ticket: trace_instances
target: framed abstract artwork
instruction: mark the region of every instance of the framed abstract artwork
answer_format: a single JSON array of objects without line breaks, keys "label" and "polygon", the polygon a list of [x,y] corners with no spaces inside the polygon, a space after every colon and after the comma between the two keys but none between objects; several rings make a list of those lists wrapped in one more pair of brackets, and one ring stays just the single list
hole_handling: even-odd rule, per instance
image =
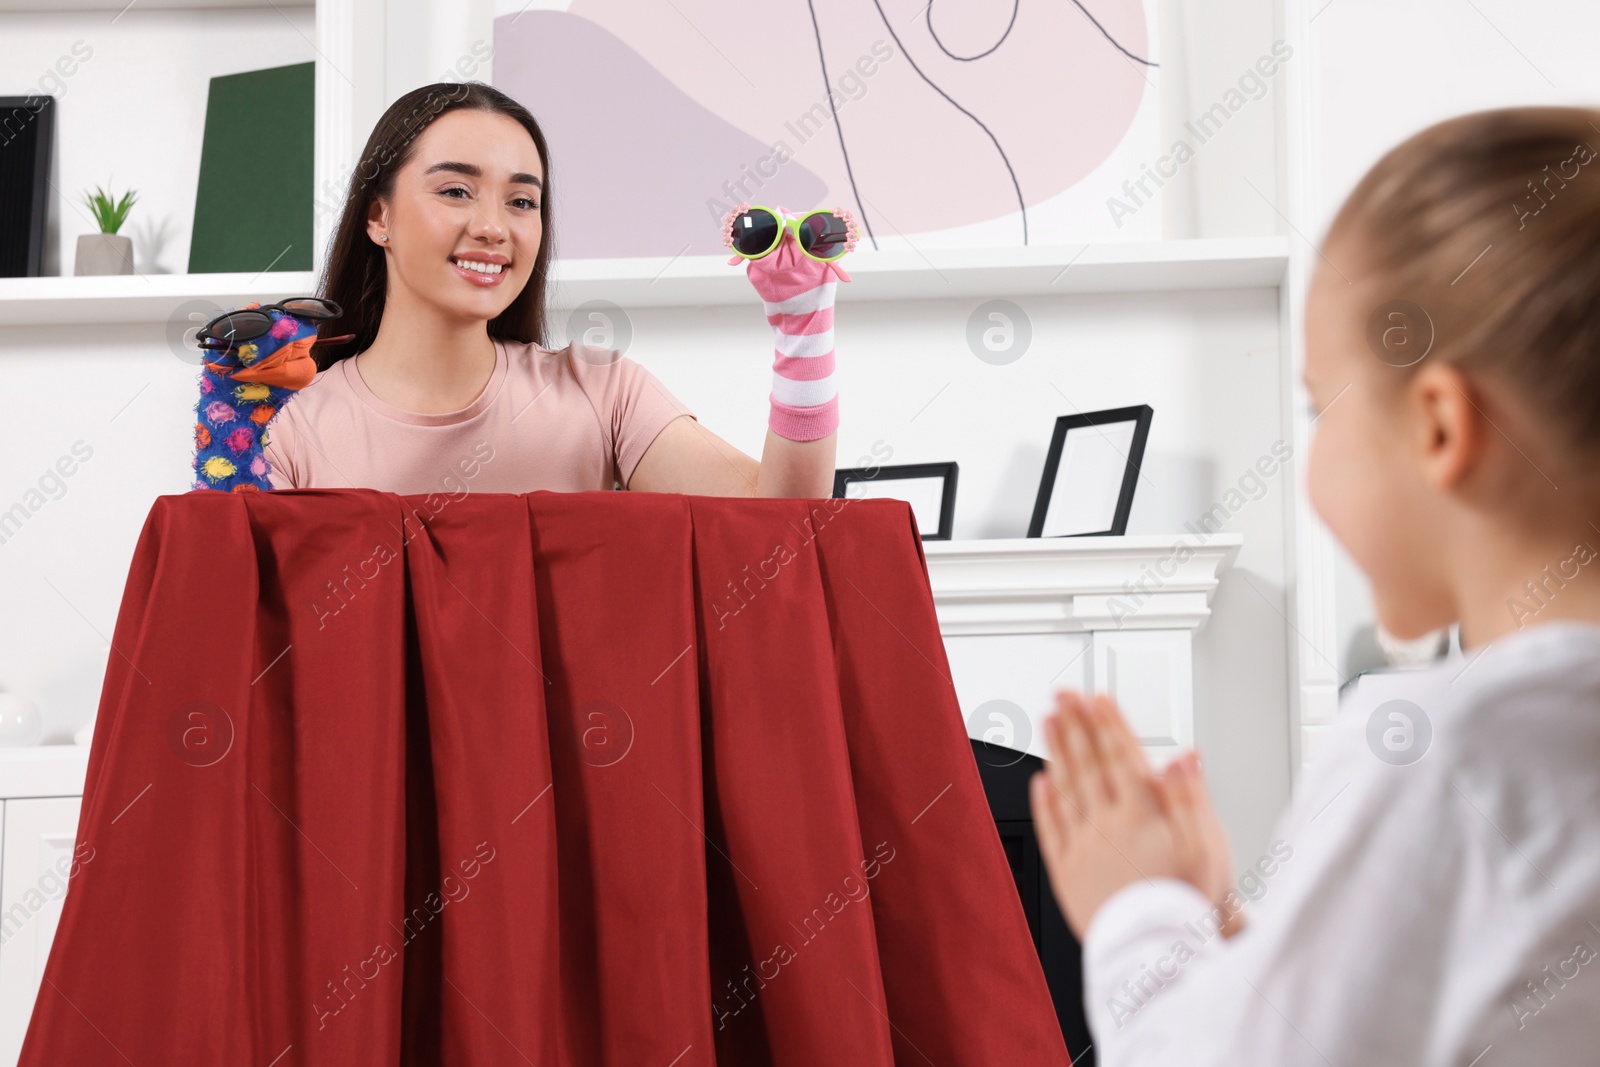
[{"label": "framed abstract artwork", "polygon": [[[924,0],[845,4],[811,16],[805,4],[752,4],[737,0],[603,0],[495,0],[492,84],[530,109],[545,135],[551,155],[553,224],[563,260],[726,255],[718,232],[721,216],[741,202],[789,209],[847,208],[862,227],[858,258],[879,250],[978,249],[1162,239],[1162,184],[1172,175],[1171,137],[1163,134],[1161,0],[1098,0],[1091,4],[931,6]],[[1070,136],[1040,136],[1043,129],[1071,131]]]}]

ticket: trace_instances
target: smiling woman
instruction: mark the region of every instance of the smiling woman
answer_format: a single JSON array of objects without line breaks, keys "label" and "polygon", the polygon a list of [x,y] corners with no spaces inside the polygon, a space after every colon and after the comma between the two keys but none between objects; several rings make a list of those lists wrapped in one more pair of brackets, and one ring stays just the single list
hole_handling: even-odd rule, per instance
[{"label": "smiling woman", "polygon": [[[479,491],[508,492],[626,489],[717,495],[827,497],[832,491],[837,416],[831,378],[831,282],[825,292],[828,359],[812,361],[827,395],[809,422],[783,417],[775,395],[773,421],[760,462],[713,434],[642,365],[616,351],[575,343],[548,348],[546,294],[553,239],[549,150],[538,123],[524,106],[492,87],[476,82],[427,85],[397,99],[375,126],[354,172],[317,294],[339,303],[343,314],[320,324],[319,337],[350,336],[317,348],[317,375],[276,418],[263,445],[274,489],[365,487],[403,493],[433,492],[486,444],[496,459],[476,481]],[[809,260],[771,256],[749,268],[757,294],[770,293],[775,282],[803,291]]]}]

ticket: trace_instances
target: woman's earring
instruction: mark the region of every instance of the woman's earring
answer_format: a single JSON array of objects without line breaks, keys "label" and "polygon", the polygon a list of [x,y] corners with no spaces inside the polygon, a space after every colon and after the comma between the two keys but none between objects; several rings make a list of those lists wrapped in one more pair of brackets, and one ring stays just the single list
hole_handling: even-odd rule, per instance
[{"label": "woman's earring", "polygon": [[379,237],[380,242],[388,242],[388,234],[384,234]]}]

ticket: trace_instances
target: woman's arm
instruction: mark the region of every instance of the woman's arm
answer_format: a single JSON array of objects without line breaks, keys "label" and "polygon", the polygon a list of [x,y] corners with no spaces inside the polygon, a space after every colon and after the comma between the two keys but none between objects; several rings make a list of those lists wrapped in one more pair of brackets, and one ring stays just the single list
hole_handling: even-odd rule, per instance
[{"label": "woman's arm", "polygon": [[697,420],[684,415],[669,422],[640,458],[626,488],[633,491],[673,492],[697,495],[826,498],[833,494],[837,432],[804,443],[787,439],[768,429],[762,459],[758,462],[701,425]]}]

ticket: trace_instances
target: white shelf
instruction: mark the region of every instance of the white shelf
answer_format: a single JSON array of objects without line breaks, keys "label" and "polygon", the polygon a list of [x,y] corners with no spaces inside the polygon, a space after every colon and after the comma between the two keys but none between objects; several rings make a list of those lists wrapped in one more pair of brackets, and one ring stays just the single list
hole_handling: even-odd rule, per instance
[{"label": "white shelf", "polygon": [[1238,532],[1206,535],[1189,534],[923,541],[930,586],[943,635],[1085,632],[1098,630],[1199,629],[1208,617],[1219,574],[1232,565],[1244,540]]},{"label": "white shelf", "polygon": [[0,800],[58,796],[81,796],[84,790],[90,746],[86,744],[52,744],[27,747],[0,747]]},{"label": "white shelf", "polygon": [[[1256,238],[1179,240],[982,249],[935,248],[874,251],[859,246],[842,264],[853,280],[838,287],[838,301],[1028,296],[1056,294],[1257,288],[1278,288],[1290,254],[1287,237],[1269,236]],[[729,265],[725,255],[656,258],[572,260],[559,263],[552,278],[551,306],[570,309],[592,299],[607,299],[624,307],[735,305],[752,299],[743,265]]]},{"label": "white shelf", "polygon": [[[1033,296],[1055,294],[1277,288],[1289,255],[1286,237],[1263,237],[986,249],[926,249],[852,253],[846,267],[854,281],[839,286],[839,301]],[[273,272],[257,274],[153,275],[0,279],[0,326],[168,322],[187,301],[209,302],[221,309],[254,300],[313,294],[317,280],[315,272]],[[557,261],[552,272],[551,307],[565,310],[594,299],[608,300],[625,308],[747,304],[753,297],[742,266],[730,265],[722,255],[689,257]]]},{"label": "white shelf", "polygon": [[219,312],[255,300],[273,301],[285,296],[313,294],[317,279],[314,272],[260,272],[252,273],[122,275],[94,277],[0,278],[0,326],[114,324],[167,322],[175,317],[187,319],[185,305],[193,302],[214,305]]}]

